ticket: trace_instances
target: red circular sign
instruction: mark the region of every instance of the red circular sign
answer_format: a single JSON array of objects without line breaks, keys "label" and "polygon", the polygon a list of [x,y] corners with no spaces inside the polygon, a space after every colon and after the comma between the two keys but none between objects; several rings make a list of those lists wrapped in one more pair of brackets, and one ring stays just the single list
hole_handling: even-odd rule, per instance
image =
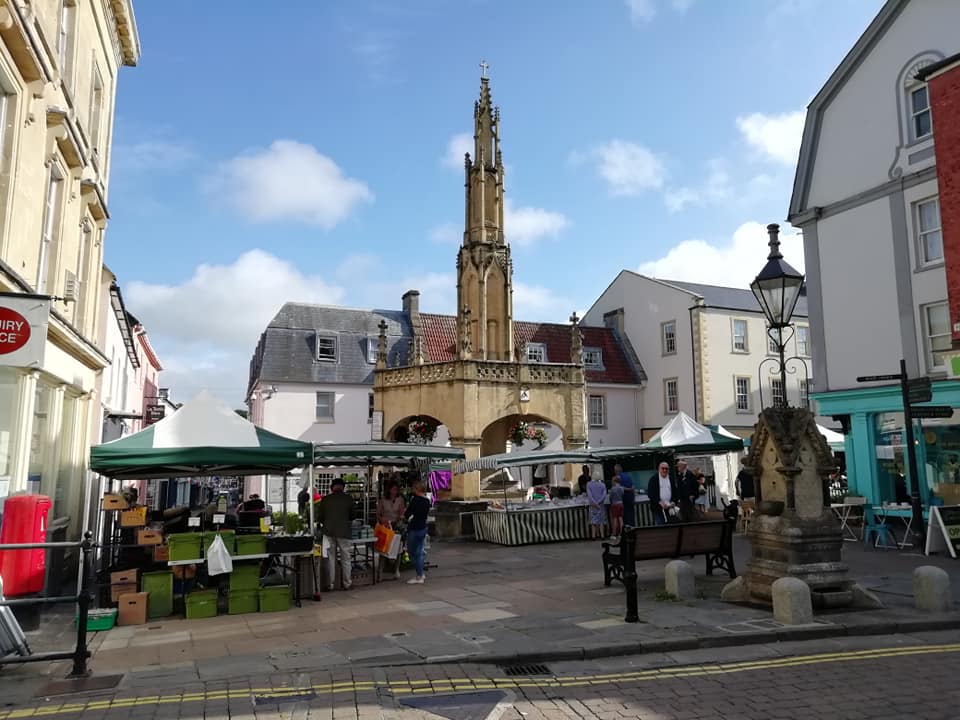
[{"label": "red circular sign", "polygon": [[0,306],[0,355],[11,353],[20,349],[29,341],[31,334],[30,324],[21,314],[9,308]]}]

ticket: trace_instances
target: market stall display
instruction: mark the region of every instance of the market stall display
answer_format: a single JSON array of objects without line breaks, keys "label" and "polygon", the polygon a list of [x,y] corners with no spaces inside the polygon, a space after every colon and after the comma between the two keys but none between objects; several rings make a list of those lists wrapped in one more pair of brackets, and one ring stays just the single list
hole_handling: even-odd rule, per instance
[{"label": "market stall display", "polygon": [[474,532],[477,540],[510,546],[550,542],[585,539],[589,537],[588,504],[578,498],[548,502],[519,503],[506,508],[493,507],[487,511],[474,513]]}]

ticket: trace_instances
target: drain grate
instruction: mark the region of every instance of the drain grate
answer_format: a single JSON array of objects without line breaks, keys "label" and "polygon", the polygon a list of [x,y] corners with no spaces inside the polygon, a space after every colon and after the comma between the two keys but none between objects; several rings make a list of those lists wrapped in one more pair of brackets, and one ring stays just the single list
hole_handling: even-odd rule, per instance
[{"label": "drain grate", "polygon": [[513,665],[504,665],[500,666],[508,677],[523,676],[551,675],[552,673],[546,665],[542,664],[515,664]]}]

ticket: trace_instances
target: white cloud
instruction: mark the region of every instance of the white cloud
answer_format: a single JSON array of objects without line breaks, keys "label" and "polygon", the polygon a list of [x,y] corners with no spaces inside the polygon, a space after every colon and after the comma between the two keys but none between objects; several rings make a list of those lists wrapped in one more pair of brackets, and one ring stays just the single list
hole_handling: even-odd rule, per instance
[{"label": "white cloud", "polygon": [[223,164],[215,175],[208,179],[207,188],[211,193],[222,197],[250,220],[256,222],[292,220],[330,229],[345,219],[360,203],[373,201],[373,194],[364,182],[345,176],[339,165],[310,145],[289,140],[277,140],[266,149],[239,156]]},{"label": "white cloud", "polygon": [[463,233],[462,228],[452,223],[443,223],[432,228],[429,235],[431,241],[439,244],[450,245],[457,245],[462,241]]},{"label": "white cloud", "polygon": [[598,173],[607,184],[610,192],[616,196],[629,196],[638,195],[647,190],[661,188],[664,184],[666,173],[662,160],[650,150],[638,144],[618,139],[614,139],[585,153],[576,152],[571,155],[571,162],[578,163],[589,161],[594,162]]},{"label": "white cloud", "polygon": [[505,200],[504,212],[505,235],[511,246],[528,247],[543,238],[557,235],[561,231],[569,225],[569,220],[561,213],[534,207],[514,207],[510,200]]},{"label": "white cloud", "polygon": [[[633,24],[639,26],[650,22],[657,14],[659,0],[624,0],[629,11],[631,20]],[[671,9],[682,14],[691,8],[696,0],[669,0],[668,4]]]},{"label": "white cloud", "polygon": [[469,133],[462,133],[452,136],[448,142],[446,152],[442,159],[442,164],[446,167],[462,171],[464,166],[464,155],[469,152],[473,152],[474,146],[473,136]]},{"label": "white cloud", "polygon": [[191,148],[184,143],[164,140],[144,140],[129,144],[114,144],[112,155],[112,162],[115,168],[120,171],[137,172],[154,171],[167,171],[177,169],[194,159],[195,155]]},{"label": "white cloud", "polygon": [[746,142],[751,146],[769,158],[781,163],[792,166],[796,164],[799,154],[805,118],[803,110],[775,115],[755,113],[737,118],[736,123]]},{"label": "white cloud", "polygon": [[677,212],[689,205],[700,205],[719,202],[728,198],[733,190],[730,176],[724,161],[715,158],[708,165],[709,172],[703,183],[695,187],[683,187],[667,189],[664,194],[664,200],[670,212]]},{"label": "white cloud", "polygon": [[144,324],[164,366],[163,383],[171,387],[178,398],[187,399],[204,387],[208,387],[227,401],[241,402],[246,388],[248,364],[259,336],[282,305],[288,301],[333,304],[343,302],[344,291],[319,277],[304,274],[292,264],[261,250],[250,250],[228,265],[199,265],[190,278],[178,284],[155,284],[133,281],[123,289],[129,310]]},{"label": "white cloud", "polygon": [[[766,262],[768,233],[765,225],[752,221],[738,226],[728,244],[715,245],[699,239],[686,240],[673,247],[662,257],[641,264],[638,269],[639,273],[655,278],[746,288]],[[802,235],[798,233],[790,233],[781,228],[781,250],[786,261],[800,272],[804,271],[804,261]]]},{"label": "white cloud", "polygon": [[513,284],[513,300],[514,316],[517,320],[526,321],[564,323],[575,306],[574,302],[558,295],[552,290],[542,286],[530,285],[515,280]]}]

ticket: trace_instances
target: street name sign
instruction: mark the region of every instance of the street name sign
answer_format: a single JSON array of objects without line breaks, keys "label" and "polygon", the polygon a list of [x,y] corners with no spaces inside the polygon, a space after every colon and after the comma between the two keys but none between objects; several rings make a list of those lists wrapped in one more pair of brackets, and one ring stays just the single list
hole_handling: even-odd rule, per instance
[{"label": "street name sign", "polygon": [[953,408],[949,406],[919,406],[911,408],[910,413],[914,419],[950,418],[953,414]]},{"label": "street name sign", "polygon": [[856,382],[866,382],[889,381],[900,381],[902,378],[900,374],[887,374],[883,375],[876,375],[860,376],[856,378]]},{"label": "street name sign", "polygon": [[918,378],[907,380],[907,389],[908,399],[910,403],[917,403],[930,402],[932,399],[932,391],[931,382],[929,377],[922,377]]}]

